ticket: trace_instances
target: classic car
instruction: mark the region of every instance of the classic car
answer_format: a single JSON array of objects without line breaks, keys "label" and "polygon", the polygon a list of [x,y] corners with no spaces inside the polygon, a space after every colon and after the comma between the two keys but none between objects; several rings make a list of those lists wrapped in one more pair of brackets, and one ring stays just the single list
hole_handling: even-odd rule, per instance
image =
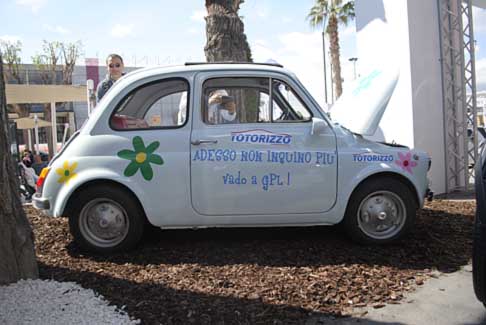
[{"label": "classic car", "polygon": [[386,244],[403,237],[413,225],[417,209],[421,207],[428,192],[427,173],[431,165],[431,158],[424,152],[399,145],[375,142],[364,137],[375,132],[398,79],[398,73],[392,70],[378,69],[358,80],[350,92],[339,99],[332,109],[333,120],[324,112],[295,75],[281,66],[273,64],[196,64],[178,66],[149,68],[131,72],[116,82],[99,103],[83,127],[75,134],[42,172],[33,204],[54,217],[68,216],[71,234],[82,248],[102,253],[108,253],[132,248],[140,241],[147,225],[168,229],[175,228],[306,226],[343,224],[351,238],[361,243]]}]

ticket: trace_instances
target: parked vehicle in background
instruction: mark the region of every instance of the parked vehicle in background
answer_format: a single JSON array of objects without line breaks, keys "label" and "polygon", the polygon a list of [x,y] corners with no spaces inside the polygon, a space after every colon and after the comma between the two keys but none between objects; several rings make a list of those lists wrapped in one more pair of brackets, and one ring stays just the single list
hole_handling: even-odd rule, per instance
[{"label": "parked vehicle in background", "polygon": [[396,73],[379,69],[361,79],[349,95],[343,95],[333,108],[339,108],[341,125],[330,120],[295,75],[280,66],[259,64],[188,64],[184,66],[143,69],[128,74],[119,80],[100,102],[83,128],[75,134],[41,174],[38,193],[34,196],[34,205],[56,217],[67,216],[74,239],[85,249],[106,253],[132,248],[141,238],[146,224],[168,229],[176,228],[296,226],[330,225],[343,223],[350,237],[361,243],[385,244],[403,237],[413,225],[417,209],[421,207],[428,192],[427,172],[432,164],[426,153],[399,145],[373,142],[362,137],[375,132],[398,78]]},{"label": "parked vehicle in background", "polygon": [[475,169],[475,180],[476,202],[476,211],[474,227],[473,250],[473,257],[472,261],[473,265],[473,280],[474,290],[477,298],[486,306],[486,151],[483,146],[480,154],[480,158],[476,164]]}]

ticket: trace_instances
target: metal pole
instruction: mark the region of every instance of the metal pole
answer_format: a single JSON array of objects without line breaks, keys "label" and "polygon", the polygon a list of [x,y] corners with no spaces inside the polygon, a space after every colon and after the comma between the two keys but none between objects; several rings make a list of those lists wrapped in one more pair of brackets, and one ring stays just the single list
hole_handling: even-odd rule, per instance
[{"label": "metal pole", "polygon": [[67,134],[69,126],[69,123],[64,123],[64,126],[63,135],[61,148],[64,147],[65,141],[66,143]]},{"label": "metal pole", "polygon": [[323,54],[324,72],[324,80],[325,98],[325,104],[329,103],[328,102],[328,98],[327,83],[327,69],[326,64],[327,66],[326,59],[326,54],[325,37],[325,33],[323,30],[322,34],[323,50]]},{"label": "metal pole", "polygon": [[34,114],[34,121],[35,139],[35,149],[36,155],[39,155],[39,141],[38,124],[38,118],[37,114]]},{"label": "metal pole", "polygon": [[354,57],[347,59],[351,62],[353,62],[353,67],[354,81],[356,78],[356,61],[359,59],[355,57]]},{"label": "metal pole", "polygon": [[468,144],[469,146],[468,138],[467,117],[466,89],[465,70],[465,54],[464,33],[462,11],[462,1],[458,0],[456,4],[457,16],[458,16],[457,20],[458,24],[460,40],[459,41],[460,51],[461,55],[459,57],[459,66],[461,70],[460,77],[460,88],[458,88],[460,95],[458,99],[458,104],[461,108],[461,116],[460,120],[462,128],[461,127],[463,159],[462,163],[464,182],[464,190],[469,190],[469,175],[468,152]]},{"label": "metal pole", "polygon": [[[472,163],[474,165],[478,160],[478,136],[476,90],[475,61],[474,31],[473,28],[472,0],[467,0],[462,2],[462,9],[461,13],[462,17],[463,44],[465,56],[467,53],[467,62],[464,62],[464,70],[465,84],[464,91],[465,105],[464,110],[466,114],[467,118],[464,123],[468,129],[472,129],[469,138],[466,131],[467,147],[468,154],[465,158],[467,167]],[[467,168],[468,176],[466,180],[466,189],[469,190],[473,189],[474,181],[474,168],[471,169]],[[470,98],[467,98],[467,93],[470,92],[471,94]]]},{"label": "metal pole", "polygon": [[442,89],[442,98],[443,120],[443,131],[444,135],[443,139],[444,151],[444,158],[445,166],[444,170],[445,184],[445,192],[448,193],[450,192],[449,176],[449,168],[450,164],[448,160],[449,159],[448,150],[448,133],[447,129],[448,125],[448,111],[447,113],[448,103],[446,97],[446,90],[447,81],[446,83],[447,73],[445,70],[445,66],[448,61],[449,54],[447,50],[446,51],[447,46],[446,45],[448,40],[446,30],[448,31],[450,27],[449,19],[446,19],[445,12],[446,14],[447,3],[443,0],[437,0],[437,7],[439,19],[439,36],[441,51],[439,60],[441,64]]},{"label": "metal pole", "polygon": [[32,133],[31,131],[33,130],[29,129],[27,130],[28,132],[28,144],[29,148],[28,146],[29,150],[33,151],[31,150],[33,150],[32,141]]},{"label": "metal pole", "polygon": [[334,104],[334,88],[333,71],[333,65],[331,60],[330,63],[330,69],[331,85],[331,103]]},{"label": "metal pole", "polygon": [[86,82],[87,96],[87,100],[88,116],[90,116],[93,109],[94,108],[95,100],[93,100],[94,94],[94,82],[92,79],[88,79]]},{"label": "metal pole", "polygon": [[57,118],[55,102],[51,102],[51,125],[53,144],[53,150],[54,156],[57,152]]}]

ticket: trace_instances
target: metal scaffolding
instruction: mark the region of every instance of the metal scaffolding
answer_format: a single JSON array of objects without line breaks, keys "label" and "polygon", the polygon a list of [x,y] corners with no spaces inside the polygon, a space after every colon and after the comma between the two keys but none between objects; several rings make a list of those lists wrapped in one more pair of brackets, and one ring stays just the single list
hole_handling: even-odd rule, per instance
[{"label": "metal scaffolding", "polygon": [[474,164],[478,157],[477,122],[476,89],[472,4],[472,0],[438,0],[441,50],[442,78],[444,121],[445,163],[446,193],[473,189],[474,175]]}]

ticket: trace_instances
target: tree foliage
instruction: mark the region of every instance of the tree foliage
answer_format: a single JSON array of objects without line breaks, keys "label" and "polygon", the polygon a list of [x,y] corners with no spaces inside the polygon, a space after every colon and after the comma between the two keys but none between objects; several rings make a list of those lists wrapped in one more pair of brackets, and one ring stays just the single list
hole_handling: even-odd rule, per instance
[{"label": "tree foliage", "polygon": [[42,52],[32,56],[32,61],[38,71],[39,71],[41,80],[45,84],[57,84],[57,77],[56,70],[58,69],[57,64],[60,58],[61,52],[61,47],[60,42],[56,41],[48,41],[44,40],[42,47]]},{"label": "tree foliage", "polygon": [[[31,58],[39,74],[43,84],[72,84],[72,76],[76,61],[80,57],[82,50],[82,43],[79,41],[75,43],[65,43],[57,41],[49,41],[43,40],[42,53],[38,53]],[[51,111],[48,104],[44,104],[44,118],[47,120],[51,118]],[[49,156],[53,157],[53,146],[55,145],[52,138],[48,137]],[[63,65],[57,64],[61,62],[63,63]]]},{"label": "tree foliage", "polygon": [[[2,62],[6,68],[3,72],[3,75],[6,82],[13,82],[19,84],[23,84],[24,80],[22,76],[21,66],[22,62],[21,58],[22,44],[20,41],[10,41],[0,40],[0,50],[3,54],[3,58]],[[21,117],[25,117],[29,116],[30,112],[31,104],[14,104],[7,107],[12,111],[16,113]]]},{"label": "tree foliage", "polygon": [[74,43],[61,43],[61,56],[63,63],[63,84],[72,84],[72,76],[76,62],[82,54],[82,49],[83,47],[81,41],[78,41]]},{"label": "tree foliage", "polygon": [[[76,62],[83,53],[83,44],[79,41],[72,43],[67,43],[56,41],[50,41],[44,40],[43,42],[42,51],[33,56],[32,57],[32,61],[41,75],[41,79],[44,84],[72,84],[72,76]],[[61,78],[59,78],[58,72],[61,72]]]},{"label": "tree foliage", "polygon": [[20,72],[21,58],[20,53],[21,55],[22,43],[19,41],[14,41],[16,42],[10,41],[0,40],[0,50],[3,54],[3,62],[6,66],[4,73],[4,78],[7,80],[11,79],[16,80],[17,83],[20,84],[22,83]]},{"label": "tree foliage", "polygon": [[355,17],[354,1],[332,0],[316,0],[315,4],[311,9],[307,17],[310,23],[313,28],[323,27],[323,29],[329,37],[332,69],[333,73],[333,85],[334,83],[336,97],[340,96],[342,92],[342,82],[340,58],[339,35],[339,24],[347,25],[349,21]]}]

